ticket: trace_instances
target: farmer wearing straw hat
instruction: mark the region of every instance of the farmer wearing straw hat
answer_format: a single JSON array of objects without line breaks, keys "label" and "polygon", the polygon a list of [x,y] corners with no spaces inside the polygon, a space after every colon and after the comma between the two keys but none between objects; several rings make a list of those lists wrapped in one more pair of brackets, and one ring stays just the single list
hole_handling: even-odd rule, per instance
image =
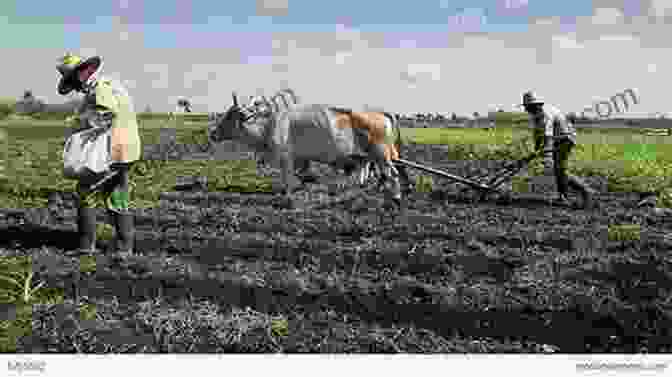
[{"label": "farmer wearing straw hat", "polygon": [[[115,249],[123,256],[133,254],[134,229],[129,194],[129,172],[131,164],[141,157],[141,144],[136,117],[131,99],[124,87],[117,80],[111,80],[98,76],[102,66],[102,58],[95,56],[85,60],[69,53],[59,60],[57,69],[62,76],[58,84],[58,93],[65,96],[74,90],[84,95],[84,100],[79,110],[80,123],[86,126],[96,126],[111,129],[111,140],[110,151],[113,162],[110,168],[110,174],[92,179],[80,179],[77,185],[77,192],[79,196],[78,217],[78,229],[80,236],[80,251],[88,253],[96,253],[96,209],[103,201],[116,231]],[[107,181],[101,182],[106,177]]]},{"label": "farmer wearing straw hat", "polygon": [[543,151],[544,159],[544,167],[547,172],[552,169],[555,176],[560,203],[568,205],[567,191],[570,187],[580,192],[583,197],[583,208],[592,208],[592,197],[594,192],[583,180],[576,176],[567,173],[568,160],[572,150],[576,144],[576,131],[572,123],[556,108],[545,103],[532,92],[529,91],[523,94],[523,101],[522,105],[529,114],[534,136],[536,151]]}]

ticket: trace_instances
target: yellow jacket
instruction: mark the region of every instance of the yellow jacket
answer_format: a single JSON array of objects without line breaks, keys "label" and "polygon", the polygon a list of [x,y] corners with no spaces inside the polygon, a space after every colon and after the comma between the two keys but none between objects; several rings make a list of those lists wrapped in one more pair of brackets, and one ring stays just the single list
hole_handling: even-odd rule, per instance
[{"label": "yellow jacket", "polygon": [[142,150],[138,124],[132,100],[125,88],[118,81],[100,77],[91,92],[86,96],[82,105],[79,110],[81,121],[90,121],[92,117],[101,117],[105,115],[112,115],[111,134],[111,156],[113,161],[127,163],[139,160],[141,156]]}]

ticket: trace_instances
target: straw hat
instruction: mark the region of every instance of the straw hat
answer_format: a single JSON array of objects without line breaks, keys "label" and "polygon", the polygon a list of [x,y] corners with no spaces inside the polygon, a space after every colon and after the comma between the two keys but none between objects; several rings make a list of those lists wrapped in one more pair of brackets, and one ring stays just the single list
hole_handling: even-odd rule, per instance
[{"label": "straw hat", "polygon": [[91,57],[85,60],[78,56],[70,54],[67,54],[58,61],[60,62],[56,67],[62,76],[58,84],[58,93],[62,95],[66,95],[76,88],[81,86],[82,83],[79,81],[78,74],[82,69],[90,69],[91,75],[99,69],[102,64],[102,59],[98,56]]}]

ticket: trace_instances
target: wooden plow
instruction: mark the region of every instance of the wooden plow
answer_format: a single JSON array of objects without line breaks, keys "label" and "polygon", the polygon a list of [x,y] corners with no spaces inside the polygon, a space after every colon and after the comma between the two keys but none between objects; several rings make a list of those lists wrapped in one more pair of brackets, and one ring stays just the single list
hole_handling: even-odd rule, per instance
[{"label": "wooden plow", "polygon": [[[501,185],[510,180],[523,169],[528,166],[531,161],[540,156],[541,152],[535,152],[522,159],[506,165],[500,170],[490,177],[484,184],[492,190],[498,190]],[[487,178],[489,174],[477,176],[470,178],[479,181]]]},{"label": "wooden plow", "polygon": [[474,180],[466,178],[451,174],[441,170],[436,169],[431,167],[407,160],[403,159],[398,159],[393,161],[394,163],[424,171],[464,184],[484,192],[492,191],[490,187]]},{"label": "wooden plow", "polygon": [[506,182],[511,179],[530,163],[533,160],[539,156],[540,152],[535,152],[524,158],[507,165],[493,175],[488,178],[489,174],[468,178],[463,177],[451,174],[447,172],[415,162],[403,159],[399,159],[392,161],[396,164],[413,168],[427,172],[461,183],[477,190],[483,195],[494,192],[498,192],[500,187]]}]

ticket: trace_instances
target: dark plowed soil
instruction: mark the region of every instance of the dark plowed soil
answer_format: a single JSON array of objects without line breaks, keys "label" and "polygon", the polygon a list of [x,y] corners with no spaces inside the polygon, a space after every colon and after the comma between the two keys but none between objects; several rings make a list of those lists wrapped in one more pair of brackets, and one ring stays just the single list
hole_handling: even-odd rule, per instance
[{"label": "dark plowed soil", "polygon": [[[157,209],[136,211],[137,256],[120,261],[108,255],[97,256],[95,273],[78,274],[77,259],[63,256],[76,237],[71,199],[64,194],[62,210],[50,213],[46,210],[0,210],[0,247],[3,255],[30,254],[41,267],[39,275],[51,285],[64,288],[67,297],[97,303],[99,318],[65,334],[51,308],[35,309],[33,335],[21,341],[20,352],[503,352],[672,352],[672,240],[666,237],[672,230],[669,219],[648,209],[635,207],[640,195],[605,192],[599,177],[589,180],[599,191],[600,208],[590,211],[551,206],[542,192],[476,201],[459,186],[435,177],[434,193],[412,193],[401,209],[385,209],[385,196],[374,188],[341,187],[344,180],[327,167],[315,166],[315,173],[326,176],[296,193],[292,208],[270,194],[183,192],[165,193]],[[451,161],[440,158],[443,147],[409,146],[404,157],[466,176],[497,167],[499,162]],[[639,239],[610,240],[609,227],[616,224],[640,224]],[[147,319],[150,315],[190,324],[160,333],[168,325]],[[281,316],[288,323],[282,335],[269,331],[272,316]],[[115,341],[102,335],[109,326],[118,326],[129,334]],[[277,171],[264,167],[263,172],[276,176]]]}]

